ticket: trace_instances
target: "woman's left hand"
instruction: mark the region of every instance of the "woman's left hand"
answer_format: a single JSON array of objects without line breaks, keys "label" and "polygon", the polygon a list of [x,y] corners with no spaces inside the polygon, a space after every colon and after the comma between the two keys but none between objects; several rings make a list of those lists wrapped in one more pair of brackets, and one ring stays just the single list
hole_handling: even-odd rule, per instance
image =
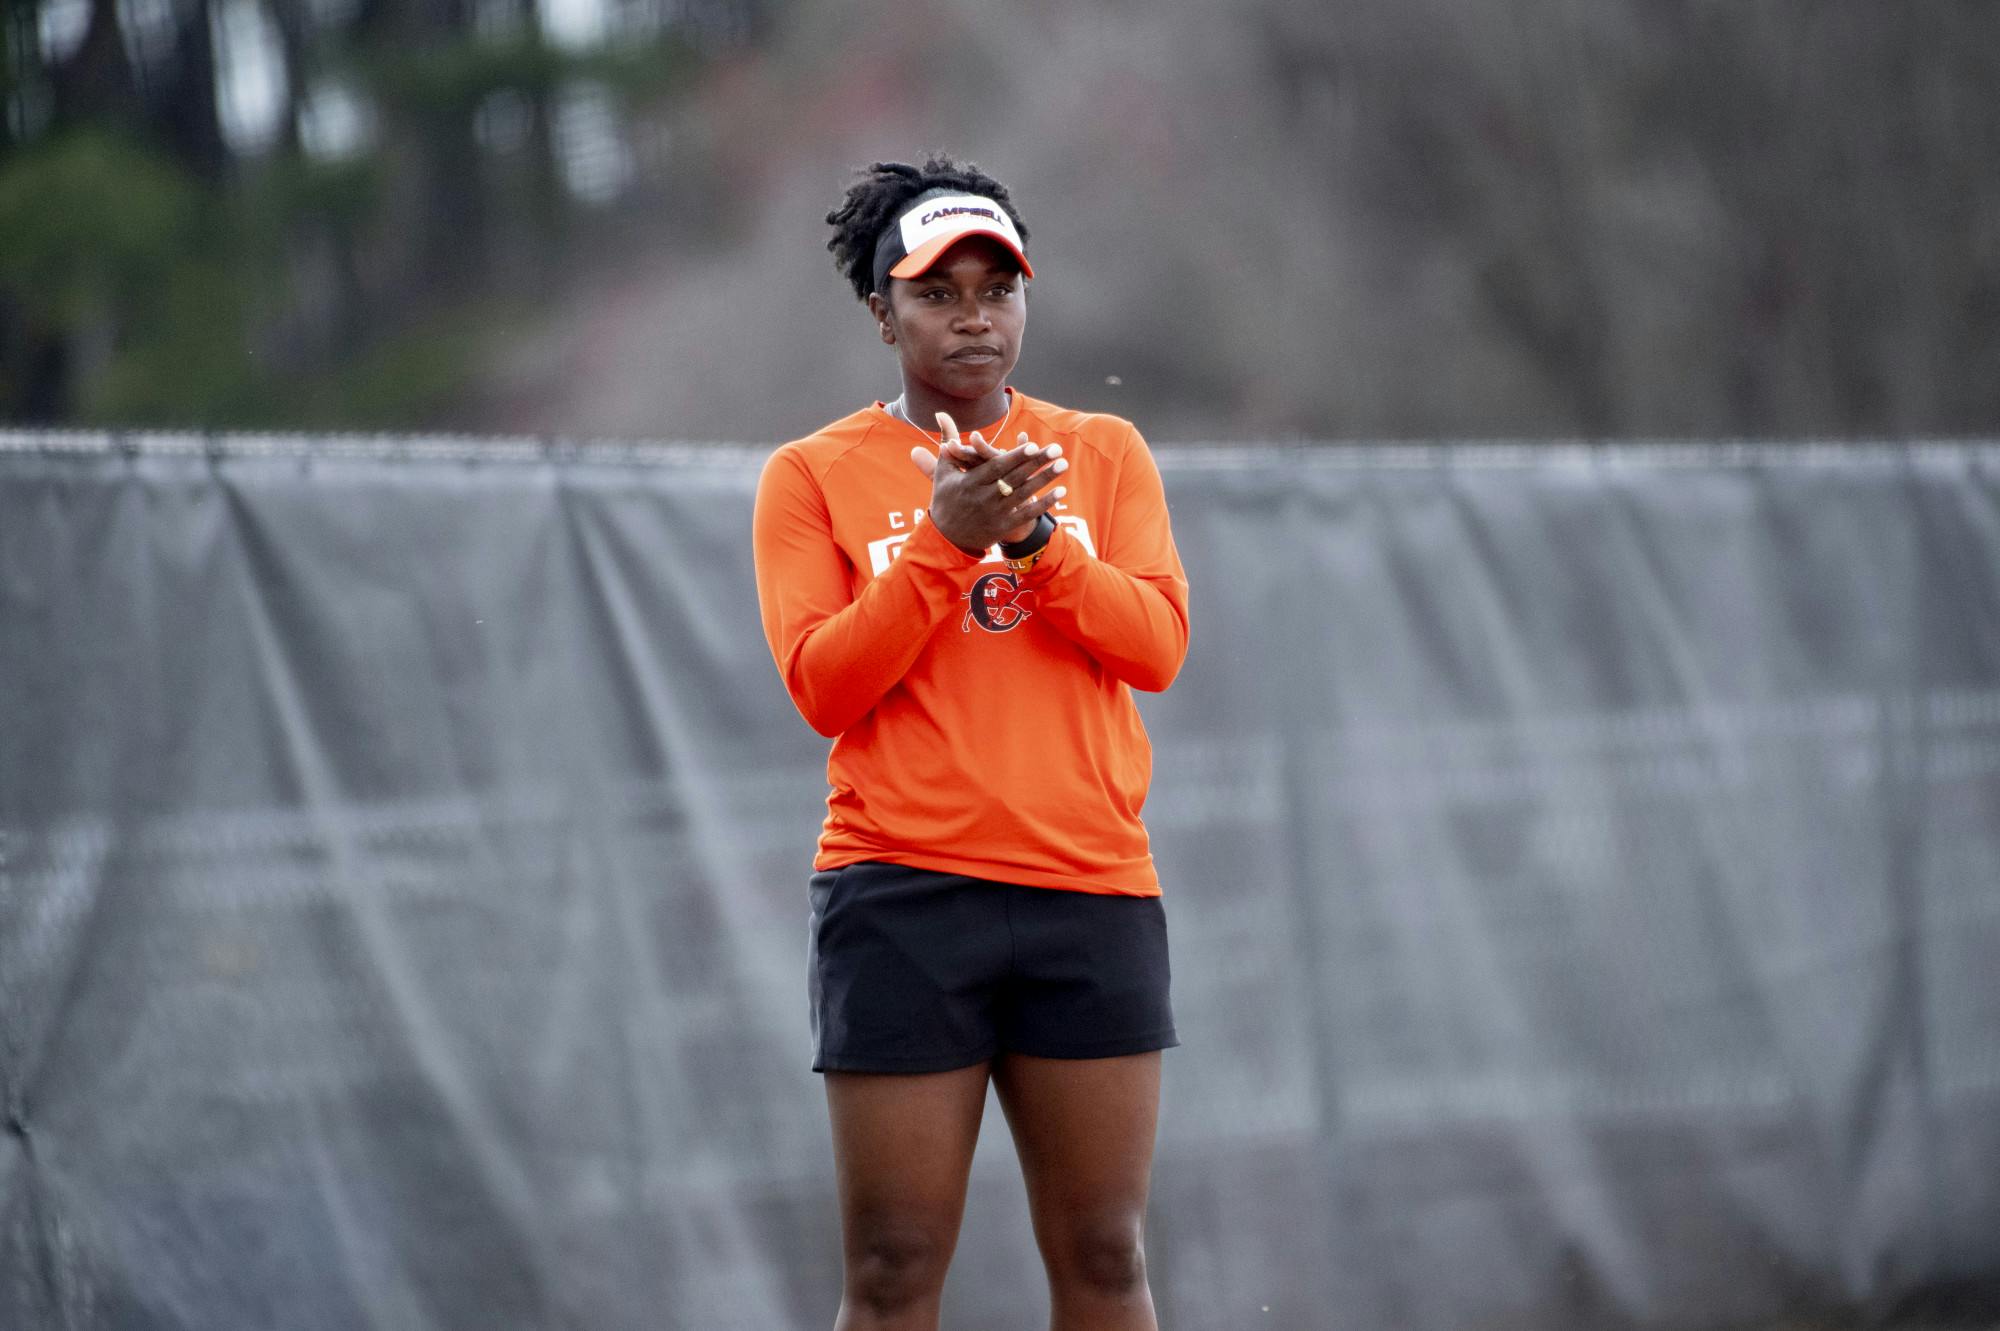
[{"label": "woman's left hand", "polygon": [[[972,432],[969,441],[962,439],[952,417],[947,413],[939,412],[937,417],[946,447],[940,451],[963,471],[1002,454],[995,445],[984,440],[979,431]],[[1053,461],[1062,458],[1061,444],[1052,444],[1039,451],[1045,461]],[[1031,438],[1025,430],[1017,434],[1018,445],[1025,447],[1032,446]]]}]

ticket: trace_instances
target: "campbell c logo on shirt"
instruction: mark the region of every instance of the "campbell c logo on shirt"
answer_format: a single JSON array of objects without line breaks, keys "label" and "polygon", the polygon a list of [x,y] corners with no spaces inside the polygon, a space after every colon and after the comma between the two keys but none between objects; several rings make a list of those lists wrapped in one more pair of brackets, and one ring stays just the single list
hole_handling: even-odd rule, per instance
[{"label": "campbell c logo on shirt", "polygon": [[1009,571],[984,574],[975,581],[971,590],[962,595],[969,607],[961,630],[968,633],[975,622],[983,629],[996,633],[1009,631],[1030,617],[1033,591],[1020,589],[1015,575]]}]

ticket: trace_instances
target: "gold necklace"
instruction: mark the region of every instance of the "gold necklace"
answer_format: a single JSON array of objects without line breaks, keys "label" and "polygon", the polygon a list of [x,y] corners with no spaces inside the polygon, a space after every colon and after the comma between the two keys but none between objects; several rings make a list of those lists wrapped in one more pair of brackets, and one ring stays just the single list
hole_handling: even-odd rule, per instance
[{"label": "gold necklace", "polygon": [[[909,414],[904,402],[904,395],[899,394],[898,398],[886,405],[886,409],[892,416],[904,421],[929,436],[934,433],[917,425]],[[942,433],[937,433],[935,437],[942,439]]]},{"label": "gold necklace", "polygon": [[[899,394],[898,398],[891,402],[885,404],[885,411],[893,417],[904,421],[928,436],[943,441],[943,431],[932,431],[918,425],[910,415],[904,402],[905,394]],[[996,438],[1004,432],[1007,422],[1011,420],[1014,397],[1010,394],[1007,400],[1000,427],[996,432]]]}]

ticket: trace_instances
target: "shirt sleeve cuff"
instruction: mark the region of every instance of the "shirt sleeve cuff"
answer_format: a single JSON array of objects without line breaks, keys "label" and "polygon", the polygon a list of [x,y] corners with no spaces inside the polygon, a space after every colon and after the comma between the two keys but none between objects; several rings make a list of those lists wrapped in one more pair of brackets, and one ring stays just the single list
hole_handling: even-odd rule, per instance
[{"label": "shirt sleeve cuff", "polygon": [[916,559],[922,566],[944,570],[962,569],[979,563],[984,555],[969,555],[946,537],[927,518],[919,523],[899,554],[898,559]]}]

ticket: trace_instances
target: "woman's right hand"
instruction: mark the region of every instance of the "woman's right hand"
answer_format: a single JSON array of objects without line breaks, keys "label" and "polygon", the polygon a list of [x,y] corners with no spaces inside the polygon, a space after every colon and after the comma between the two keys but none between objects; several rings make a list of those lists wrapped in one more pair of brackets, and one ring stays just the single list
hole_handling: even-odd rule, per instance
[{"label": "woman's right hand", "polygon": [[1046,450],[1027,441],[1006,452],[995,452],[975,431],[970,447],[960,439],[948,416],[939,413],[946,435],[937,453],[920,446],[912,449],[912,461],[933,480],[933,492],[928,516],[942,534],[967,553],[984,554],[993,544],[1023,540],[1032,532],[1038,519],[1066,494],[1066,487],[1051,484],[1069,467],[1057,444]]}]

